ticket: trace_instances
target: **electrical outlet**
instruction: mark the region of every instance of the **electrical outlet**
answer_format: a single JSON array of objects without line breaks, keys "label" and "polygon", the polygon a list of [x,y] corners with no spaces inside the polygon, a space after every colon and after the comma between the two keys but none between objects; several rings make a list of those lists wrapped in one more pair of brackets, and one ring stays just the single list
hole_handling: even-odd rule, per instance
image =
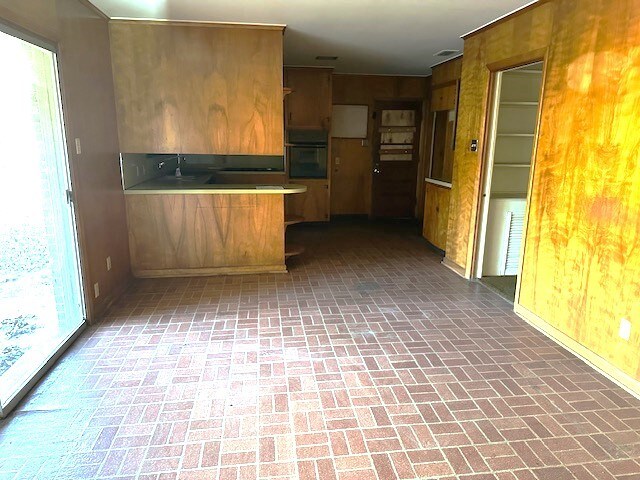
[{"label": "electrical outlet", "polygon": [[106,259],[106,263],[107,271],[110,271],[112,267],[111,257],[109,255]]},{"label": "electrical outlet", "polygon": [[623,318],[620,323],[619,332],[619,336],[623,339],[627,341],[629,341],[631,333],[631,322],[628,320]]},{"label": "electrical outlet", "polygon": [[76,153],[77,155],[81,155],[82,151],[81,146],[81,142],[79,138],[75,138],[75,143]]},{"label": "electrical outlet", "polygon": [[94,298],[98,298],[100,294],[99,283],[96,282],[94,285]]}]

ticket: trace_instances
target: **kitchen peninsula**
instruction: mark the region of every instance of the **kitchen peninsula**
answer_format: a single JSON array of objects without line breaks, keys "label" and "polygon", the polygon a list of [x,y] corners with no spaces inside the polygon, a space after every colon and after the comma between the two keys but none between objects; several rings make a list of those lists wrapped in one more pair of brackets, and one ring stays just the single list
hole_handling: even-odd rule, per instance
[{"label": "kitchen peninsula", "polygon": [[285,195],[305,192],[307,187],[293,184],[277,185],[250,185],[208,184],[210,176],[193,176],[182,179],[167,177],[150,180],[125,190],[126,209],[128,218],[131,264],[134,275],[138,277],[177,277],[253,273],[283,273],[287,271],[285,263],[285,224],[284,201]]}]

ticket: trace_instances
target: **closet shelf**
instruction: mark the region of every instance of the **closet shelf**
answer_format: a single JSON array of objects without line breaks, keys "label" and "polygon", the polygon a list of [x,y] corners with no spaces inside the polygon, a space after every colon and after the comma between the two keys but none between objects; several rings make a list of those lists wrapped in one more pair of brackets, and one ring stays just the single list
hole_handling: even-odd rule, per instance
[{"label": "closet shelf", "polygon": [[532,133],[499,133],[495,136],[500,137],[533,137],[536,135]]},{"label": "closet shelf", "polygon": [[522,168],[530,168],[530,164],[507,163],[494,163],[494,166],[499,167]]},{"label": "closet shelf", "polygon": [[527,106],[536,107],[540,104],[538,102],[520,101],[503,101],[499,103],[502,106]]}]

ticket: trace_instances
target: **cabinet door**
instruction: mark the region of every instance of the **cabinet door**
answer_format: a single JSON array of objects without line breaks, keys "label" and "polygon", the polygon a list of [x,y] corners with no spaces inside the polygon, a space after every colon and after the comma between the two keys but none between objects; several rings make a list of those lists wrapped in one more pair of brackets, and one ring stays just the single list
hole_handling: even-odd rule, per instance
[{"label": "cabinet door", "polygon": [[446,246],[448,223],[449,211],[450,189],[445,187],[441,187],[430,183],[426,184],[425,204],[423,226],[423,237],[439,249],[445,250]]},{"label": "cabinet door", "polygon": [[216,26],[132,23],[115,21],[110,24],[111,51],[121,152],[136,153],[243,154],[266,155],[283,155],[282,94],[282,32],[278,30],[242,28],[221,28]]},{"label": "cabinet door", "polygon": [[293,194],[287,195],[287,214],[303,217],[305,222],[321,222],[329,220],[330,199],[329,194],[329,182],[325,179],[318,180],[306,179],[296,179],[291,181],[293,183],[307,186],[307,192],[299,194]]},{"label": "cabinet door", "polygon": [[325,130],[330,130],[332,104],[331,89],[331,69],[303,68],[288,68],[285,74],[285,85],[293,90],[286,98],[286,122],[288,128],[313,128]]}]

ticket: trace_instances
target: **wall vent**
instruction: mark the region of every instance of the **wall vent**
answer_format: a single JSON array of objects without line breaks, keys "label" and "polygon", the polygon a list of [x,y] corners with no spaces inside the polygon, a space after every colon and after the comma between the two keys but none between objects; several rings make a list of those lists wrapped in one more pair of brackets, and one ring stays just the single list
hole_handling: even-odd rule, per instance
[{"label": "wall vent", "polygon": [[459,53],[459,50],[450,50],[444,49],[446,50],[442,50],[434,54],[434,56],[439,57],[443,57],[450,56],[454,54]]}]

